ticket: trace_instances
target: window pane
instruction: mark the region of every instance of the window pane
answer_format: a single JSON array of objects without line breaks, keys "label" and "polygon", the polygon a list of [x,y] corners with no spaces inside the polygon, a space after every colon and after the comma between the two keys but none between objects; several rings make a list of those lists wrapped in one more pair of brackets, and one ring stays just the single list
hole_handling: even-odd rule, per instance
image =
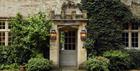
[{"label": "window pane", "polygon": [[132,38],[131,36],[132,42],[131,41],[132,47],[137,48],[138,46],[138,32],[132,32]]},{"label": "window pane", "polygon": [[[75,50],[75,39],[76,35],[77,34],[73,33],[73,31],[67,31],[69,32],[64,32],[65,36],[64,34],[64,42],[65,40],[64,45],[64,50]],[[74,38],[74,36],[75,36],[75,37]]]},{"label": "window pane", "polygon": [[9,31],[8,36],[8,45],[11,45],[12,41],[11,31],[10,33]]},{"label": "window pane", "polygon": [[72,49],[73,50],[75,50],[75,44],[73,44]]},{"label": "window pane", "polygon": [[5,22],[4,21],[0,21],[0,29],[5,29]]},{"label": "window pane", "polygon": [[129,41],[128,37],[128,33],[126,32],[125,31],[122,35],[123,42],[126,47],[128,47],[128,41]]},{"label": "window pane", "polygon": [[138,28],[138,24],[137,23],[133,23],[132,26],[132,30],[137,30]]},{"label": "window pane", "polygon": [[5,45],[5,32],[0,32],[0,45]]},{"label": "window pane", "polygon": [[10,24],[8,24],[8,29],[11,29],[12,25]]}]

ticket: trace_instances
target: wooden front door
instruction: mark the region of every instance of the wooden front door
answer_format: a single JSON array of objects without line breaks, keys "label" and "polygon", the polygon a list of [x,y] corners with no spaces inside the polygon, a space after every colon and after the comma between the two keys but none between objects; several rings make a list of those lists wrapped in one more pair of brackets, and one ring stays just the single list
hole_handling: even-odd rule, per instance
[{"label": "wooden front door", "polygon": [[60,66],[76,66],[77,60],[77,50],[76,46],[78,45],[76,45],[77,39],[77,32],[75,31],[67,31],[63,32],[65,31],[60,31]]}]

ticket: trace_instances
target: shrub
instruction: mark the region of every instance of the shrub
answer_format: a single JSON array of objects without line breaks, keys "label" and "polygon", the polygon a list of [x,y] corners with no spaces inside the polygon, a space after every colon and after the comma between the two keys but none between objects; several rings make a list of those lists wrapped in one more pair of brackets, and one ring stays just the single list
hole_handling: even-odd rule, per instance
[{"label": "shrub", "polygon": [[87,69],[90,71],[109,71],[108,67],[109,65],[109,59],[106,58],[101,56],[94,56],[90,58],[89,58],[87,62],[86,61],[87,67]]},{"label": "shrub", "polygon": [[14,71],[18,71],[19,65],[15,63],[11,64],[1,64],[0,66],[0,70],[5,70]]},{"label": "shrub", "polygon": [[[13,44],[16,48],[18,60],[18,63],[22,64],[27,63],[30,58],[32,57],[31,55],[37,52],[39,52],[43,53],[46,58],[49,58],[49,36],[50,37],[49,33],[51,26],[52,22],[50,20],[46,20],[47,18],[45,14],[41,12],[38,13],[32,16],[28,16],[27,18],[24,18],[23,15],[19,14],[15,15],[17,16],[13,18],[10,23],[12,27],[11,29],[11,33],[15,33],[11,35],[12,37],[12,46]],[[46,52],[47,50],[48,52]]]},{"label": "shrub", "polygon": [[122,71],[128,69],[130,65],[129,66],[130,62],[130,57],[128,53],[126,52],[125,52],[118,50],[110,50],[112,51],[107,51],[103,53],[103,56],[109,59],[110,61],[110,63],[109,67],[110,71]]},{"label": "shrub", "polygon": [[16,56],[16,63],[21,64],[27,63],[29,59],[33,56],[33,51],[32,50],[25,47],[21,47],[13,46],[15,51],[15,53],[14,53]]},{"label": "shrub", "polygon": [[28,49],[21,47],[20,48],[15,46],[0,46],[0,64],[7,64],[18,63],[19,64],[23,63],[27,63],[27,61],[31,58],[32,54],[32,51]]},{"label": "shrub", "polygon": [[0,46],[0,64],[9,64],[17,62],[16,61],[16,54],[13,52],[15,52],[13,47],[7,46]]},{"label": "shrub", "polygon": [[132,50],[128,50],[128,52],[130,55],[131,60],[130,67],[134,69],[135,68],[140,68],[140,50],[136,50],[134,49]]},{"label": "shrub", "polygon": [[31,58],[28,62],[27,66],[26,64],[27,70],[28,71],[47,71],[51,69],[52,65],[52,64],[49,60],[45,59],[42,57],[34,57],[36,58]]}]

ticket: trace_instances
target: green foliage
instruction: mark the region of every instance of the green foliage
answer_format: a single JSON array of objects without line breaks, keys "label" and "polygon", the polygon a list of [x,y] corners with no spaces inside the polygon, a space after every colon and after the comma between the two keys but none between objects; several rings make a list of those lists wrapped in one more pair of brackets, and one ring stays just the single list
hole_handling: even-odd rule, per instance
[{"label": "green foliage", "polygon": [[1,64],[0,66],[0,70],[5,70],[14,71],[18,71],[19,67],[19,65],[15,63],[11,64]]},{"label": "green foliage", "polygon": [[33,16],[31,16],[25,19],[24,17],[23,19],[23,16],[19,14],[14,18],[12,22],[11,22],[13,27],[12,29],[12,33],[14,33],[13,36],[13,43],[14,45],[18,44],[17,46],[21,47],[30,48],[40,48],[38,47],[42,46],[43,43],[42,42],[46,40],[47,40],[47,39],[49,35],[49,31],[51,27],[51,23],[50,20],[47,20],[45,15],[42,13],[38,13],[40,14],[37,14]]},{"label": "green foliage", "polygon": [[109,59],[110,60],[110,64],[109,67],[110,71],[122,71],[128,69],[130,66],[130,55],[126,52],[125,52],[118,50],[109,50],[111,51],[107,51],[103,53],[103,56]]},{"label": "green foliage", "polygon": [[27,62],[31,57],[32,52],[30,50],[22,48],[23,47],[19,48],[15,48],[14,46],[0,46],[0,64],[9,64],[16,63],[20,64],[21,62],[22,61]]},{"label": "green foliage", "polygon": [[128,51],[128,52],[130,55],[131,60],[130,67],[134,69],[135,68],[140,68],[140,50],[135,49],[131,50],[133,49],[129,50]]},{"label": "green foliage", "polygon": [[[86,47],[90,50],[94,50],[99,54],[101,52],[112,49],[122,49],[123,46],[124,48],[122,41],[122,25],[127,23],[131,21],[132,17],[133,17],[131,12],[129,10],[124,4],[119,1],[121,0],[88,0],[84,2],[83,1],[82,9],[83,9],[87,10],[88,14],[88,16],[89,22],[87,26],[88,36]],[[92,52],[94,51],[89,51]],[[91,44],[88,44],[89,43]]]},{"label": "green foliage", "polygon": [[17,59],[15,52],[16,52],[13,47],[7,46],[0,46],[0,64],[9,64],[14,63],[18,60]]},{"label": "green foliage", "polygon": [[107,57],[111,58],[109,57],[114,57],[124,59],[128,59],[126,57],[130,56],[129,55],[129,54],[120,50],[109,50],[111,51],[107,51],[103,53],[103,56]]},{"label": "green foliage", "polygon": [[128,53],[120,50],[109,50],[111,51],[107,51],[103,52],[102,57],[101,56],[97,56],[89,58],[87,62],[87,67],[89,71],[124,71],[130,68],[130,65],[133,65],[131,64],[130,55]]},{"label": "green foliage", "polygon": [[90,71],[109,71],[108,67],[109,65],[109,59],[106,58],[101,56],[94,56],[90,58],[89,58],[86,64],[87,64],[87,69]]},{"label": "green foliage", "polygon": [[49,38],[49,33],[51,26],[51,21],[46,18],[45,14],[44,14],[40,12],[38,14],[24,18],[22,15],[18,14],[17,15],[17,16],[12,19],[11,23],[12,27],[11,31],[12,35],[12,46],[14,46],[16,50],[17,54],[19,58],[19,61],[18,62],[22,64],[22,63],[26,63],[31,57],[33,53],[34,54],[41,52],[46,48],[48,48],[48,44],[46,44],[50,42],[48,42]]},{"label": "green foliage", "polygon": [[47,71],[51,69],[52,65],[52,64],[49,60],[45,59],[44,58],[39,56],[40,57],[32,58],[29,60],[27,66],[26,64],[27,70],[28,71]]},{"label": "green foliage", "polygon": [[15,62],[19,64],[27,63],[29,59],[33,56],[33,51],[30,49],[22,47],[14,47],[13,45],[15,51],[14,55],[15,53],[16,57],[17,58],[13,58],[17,61]]}]

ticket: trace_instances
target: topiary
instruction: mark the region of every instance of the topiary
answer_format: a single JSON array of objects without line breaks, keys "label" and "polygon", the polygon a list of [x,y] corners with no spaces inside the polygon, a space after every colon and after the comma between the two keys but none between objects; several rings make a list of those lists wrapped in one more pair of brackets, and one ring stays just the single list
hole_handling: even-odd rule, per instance
[{"label": "topiary", "polygon": [[101,56],[93,56],[87,60],[87,63],[86,61],[88,71],[109,71],[108,67],[109,65],[109,59],[106,58]]}]

